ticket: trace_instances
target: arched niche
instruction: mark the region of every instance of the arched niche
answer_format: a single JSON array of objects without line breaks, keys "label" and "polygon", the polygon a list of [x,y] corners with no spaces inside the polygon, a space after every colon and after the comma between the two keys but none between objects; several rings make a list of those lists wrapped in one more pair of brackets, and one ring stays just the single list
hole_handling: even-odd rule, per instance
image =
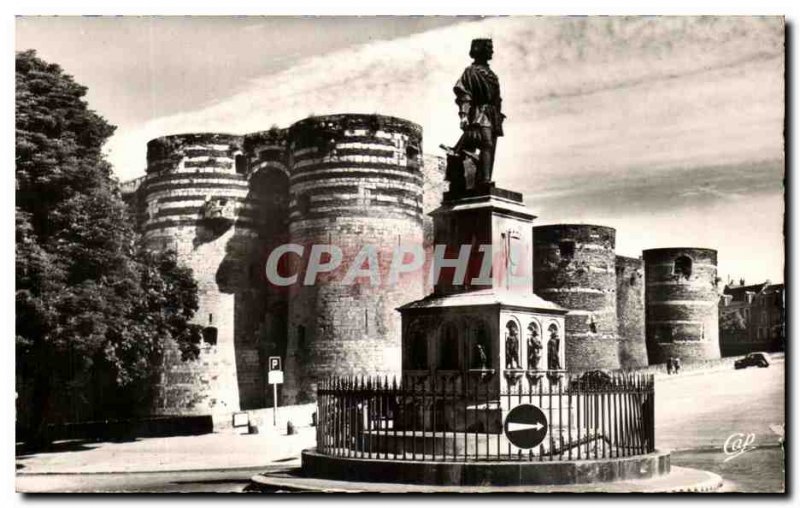
[{"label": "arched niche", "polygon": [[461,347],[461,335],[459,332],[459,327],[457,321],[448,321],[443,324],[439,331],[438,357],[437,368],[440,370],[461,370],[461,357],[460,353]]},{"label": "arched niche", "polygon": [[529,370],[543,370],[543,361],[545,350],[545,345],[543,339],[541,324],[536,319],[531,319],[528,324],[525,331],[526,358],[525,367]]},{"label": "arched niche", "polygon": [[509,318],[504,325],[504,335],[505,353],[504,364],[506,369],[520,369],[520,348],[521,328],[518,321],[514,318]]},{"label": "arched niche", "polygon": [[548,370],[560,370],[564,368],[562,358],[562,350],[563,348],[559,324],[552,322],[548,324],[547,331],[547,366]]},{"label": "arched niche", "polygon": [[492,349],[490,329],[488,324],[484,319],[476,318],[469,321],[469,338],[468,347],[469,369],[490,369],[494,368],[494,355]]}]

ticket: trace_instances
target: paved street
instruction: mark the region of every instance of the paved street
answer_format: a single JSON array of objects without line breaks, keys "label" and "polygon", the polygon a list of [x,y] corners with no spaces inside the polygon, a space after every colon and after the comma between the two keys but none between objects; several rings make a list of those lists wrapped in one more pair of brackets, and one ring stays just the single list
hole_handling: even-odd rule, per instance
[{"label": "paved street", "polygon": [[[732,369],[706,374],[659,379],[656,388],[656,442],[658,447],[675,450],[671,462],[676,465],[704,469],[721,475],[725,480],[724,491],[775,492],[783,488],[783,451],[779,444],[779,437],[771,427],[783,426],[785,422],[784,397],[785,364],[780,361],[765,369],[751,368],[737,371]],[[747,449],[756,449],[737,456],[726,455],[723,448],[727,439],[734,433],[741,433],[745,439],[752,433],[752,441]],[[734,437],[728,444],[733,445]]]},{"label": "paved street", "polygon": [[[658,448],[675,450],[672,461],[674,465],[703,469],[722,475],[725,480],[724,491],[773,492],[781,490],[783,483],[783,458],[778,436],[772,428],[784,424],[784,363],[780,361],[765,369],[728,370],[659,378],[656,387],[656,431]],[[18,458],[18,472],[50,472],[46,475],[20,475],[17,479],[17,490],[27,491],[180,492],[242,492],[252,474],[298,465],[299,450],[313,443],[313,428],[303,428],[298,436],[251,436],[213,435],[146,440],[137,442],[91,445],[69,451]],[[731,458],[722,451],[726,440],[734,433],[753,436],[747,452]],[[172,473],[162,472],[143,473],[144,470],[188,469],[220,467],[220,470]],[[65,471],[65,467],[77,472],[92,472],[96,474],[51,474]],[[128,470],[122,474],[98,474],[112,470]]]}]

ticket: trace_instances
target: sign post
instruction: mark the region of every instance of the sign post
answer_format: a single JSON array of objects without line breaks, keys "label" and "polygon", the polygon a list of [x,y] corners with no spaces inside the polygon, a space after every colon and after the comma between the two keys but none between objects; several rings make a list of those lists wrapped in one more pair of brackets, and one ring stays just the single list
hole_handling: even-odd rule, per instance
[{"label": "sign post", "polygon": [[268,360],[268,383],[272,385],[273,389],[273,425],[277,427],[277,385],[283,383],[283,375],[281,357],[277,356],[271,356]]},{"label": "sign post", "polygon": [[530,404],[521,404],[511,409],[506,418],[504,424],[504,432],[509,441],[518,448],[523,449],[529,449],[534,448],[540,444],[546,436],[548,431],[548,425],[547,418],[543,411],[537,406]]}]

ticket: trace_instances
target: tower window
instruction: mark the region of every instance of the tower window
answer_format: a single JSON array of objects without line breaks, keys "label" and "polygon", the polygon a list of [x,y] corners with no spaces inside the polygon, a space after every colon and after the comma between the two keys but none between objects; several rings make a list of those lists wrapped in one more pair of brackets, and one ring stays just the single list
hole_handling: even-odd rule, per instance
[{"label": "tower window", "polygon": [[571,240],[564,240],[559,243],[559,249],[560,255],[562,259],[573,259],[575,252],[575,242]]},{"label": "tower window", "polygon": [[210,345],[217,345],[217,339],[218,331],[216,327],[207,327],[203,329],[202,335],[204,342]]},{"label": "tower window", "polygon": [[211,313],[209,313],[208,318],[209,324],[213,324],[213,314]]},{"label": "tower window", "polygon": [[243,175],[247,173],[247,161],[244,155],[236,155],[235,160],[235,169],[237,174],[241,174]]},{"label": "tower window", "polygon": [[296,204],[298,212],[302,215],[306,215],[309,211],[310,207],[310,195],[303,193],[299,193],[296,197]]},{"label": "tower window", "polygon": [[675,275],[684,277],[686,279],[690,279],[692,272],[692,260],[687,256],[681,256],[675,259],[673,267],[673,274]]}]

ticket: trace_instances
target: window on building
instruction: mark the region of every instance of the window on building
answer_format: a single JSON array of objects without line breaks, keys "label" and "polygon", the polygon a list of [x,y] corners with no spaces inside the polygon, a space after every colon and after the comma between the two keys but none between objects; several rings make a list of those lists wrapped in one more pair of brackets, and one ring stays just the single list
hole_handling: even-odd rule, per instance
[{"label": "window on building", "polygon": [[209,326],[204,328],[202,334],[204,342],[212,346],[217,344],[218,331],[216,327]]},{"label": "window on building", "polygon": [[688,279],[692,276],[692,260],[687,256],[681,256],[675,259],[673,267],[673,274]]},{"label": "window on building", "polygon": [[298,193],[296,196],[296,204],[297,210],[301,215],[305,215],[309,212],[310,208],[310,195],[303,193]]},{"label": "window on building", "polygon": [[236,155],[235,160],[235,169],[237,174],[245,175],[247,172],[247,158],[243,155]]},{"label": "window on building", "polygon": [[559,249],[560,255],[562,259],[571,259],[574,257],[575,251],[576,246],[574,241],[570,240],[564,240],[559,243]]}]

